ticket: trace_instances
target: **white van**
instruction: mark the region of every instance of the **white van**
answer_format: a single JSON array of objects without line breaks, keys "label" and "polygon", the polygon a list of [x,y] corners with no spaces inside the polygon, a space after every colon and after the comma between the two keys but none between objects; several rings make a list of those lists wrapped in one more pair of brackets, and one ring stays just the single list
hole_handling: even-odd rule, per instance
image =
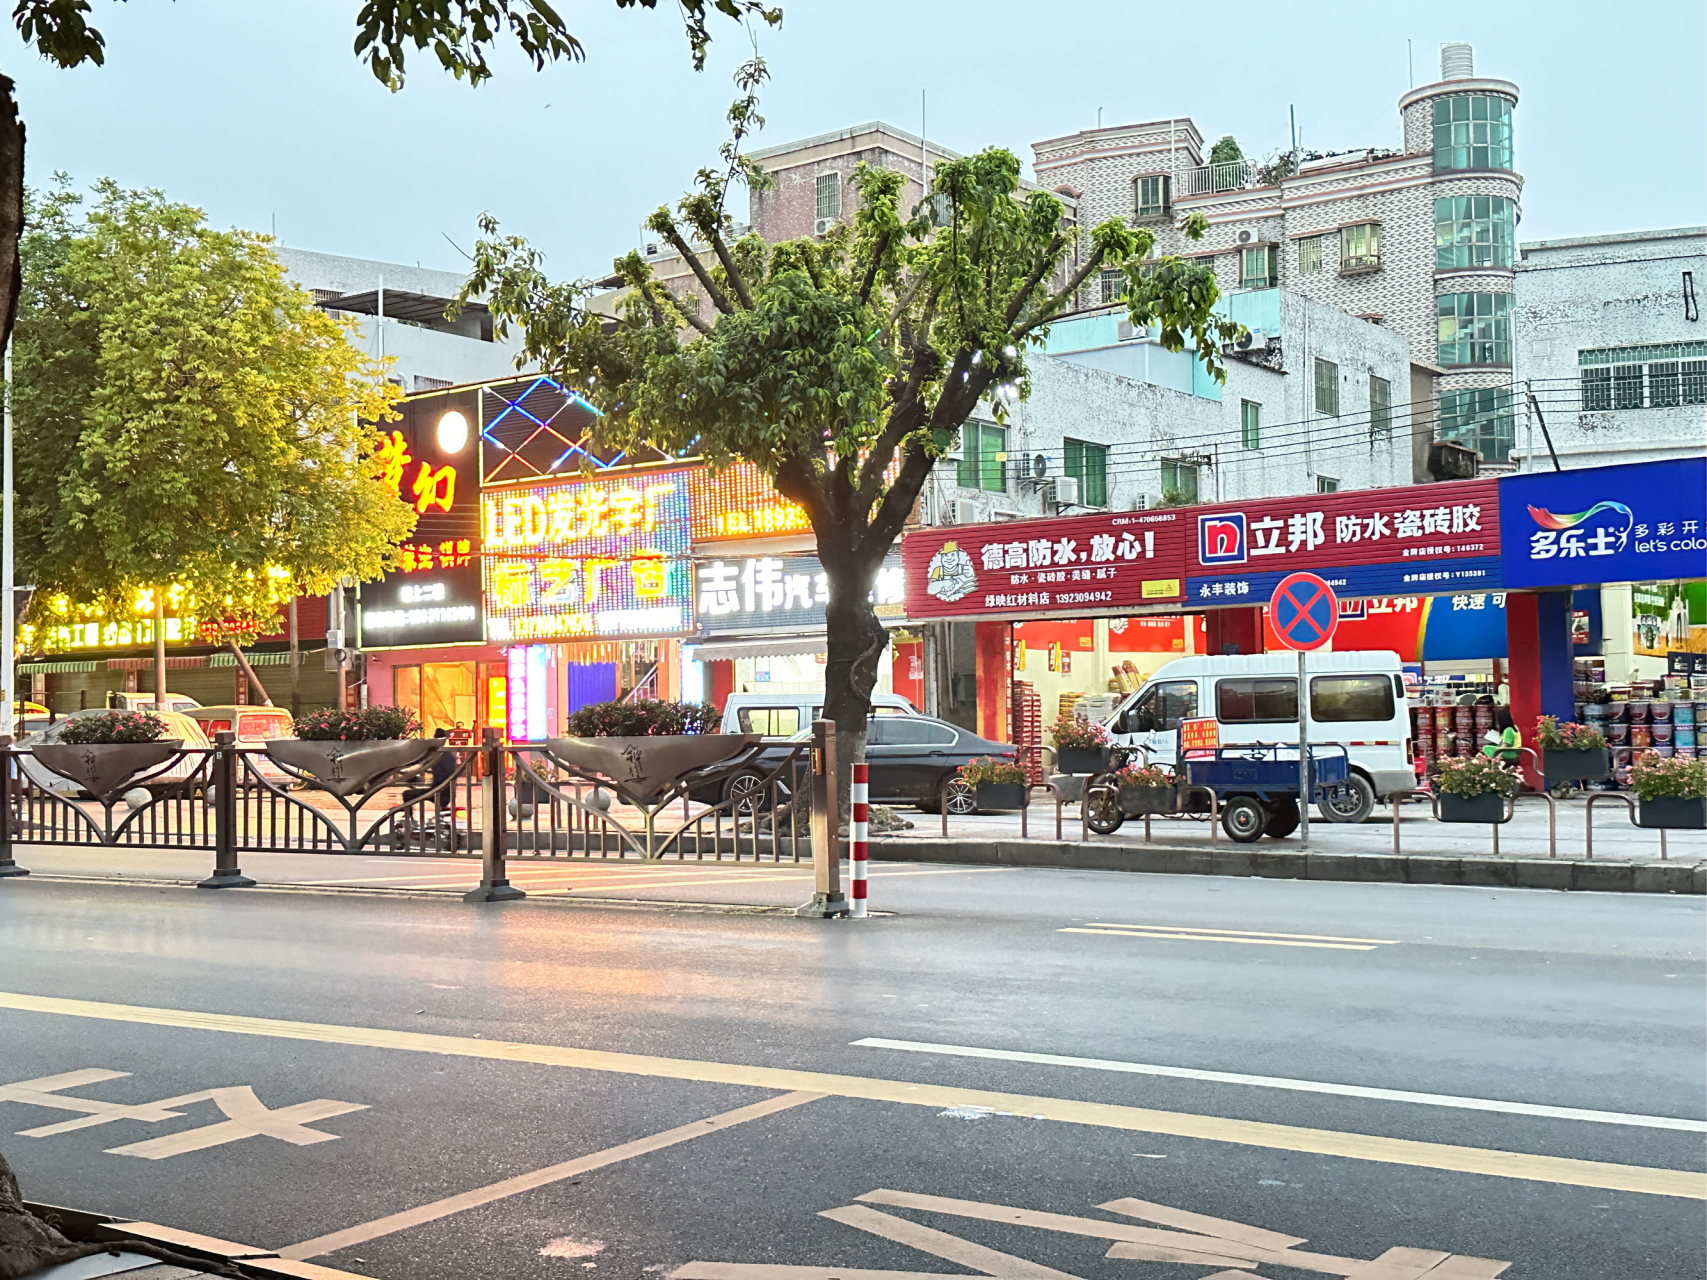
[{"label": "white van", "polygon": [[[1137,691],[1122,702],[1106,726],[1114,743],[1146,748],[1151,764],[1174,765],[1179,721],[1186,718],[1213,717],[1219,722],[1219,742],[1226,747],[1247,743],[1297,744],[1297,654],[1184,657],[1165,664]],[[1358,823],[1370,814],[1377,797],[1410,793],[1415,785],[1410,746],[1411,725],[1400,658],[1394,651],[1310,653],[1306,669],[1310,690],[1309,744],[1339,743],[1347,748],[1351,785],[1341,797],[1317,804],[1324,819]]]},{"label": "white van", "polygon": [[[813,721],[823,715],[823,693],[732,693],[726,698],[720,730],[725,733],[754,733],[769,736],[790,736],[811,726]],[[873,716],[919,715],[917,708],[906,698],[892,693],[873,692],[870,698]]]}]

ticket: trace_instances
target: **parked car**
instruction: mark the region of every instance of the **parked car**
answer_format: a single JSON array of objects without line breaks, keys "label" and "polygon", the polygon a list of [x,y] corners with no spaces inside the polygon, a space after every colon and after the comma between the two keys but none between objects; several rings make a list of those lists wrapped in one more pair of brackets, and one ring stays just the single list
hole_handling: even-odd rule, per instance
[{"label": "parked car", "polygon": [[[914,714],[874,714],[868,722],[866,757],[870,801],[885,803],[911,803],[928,812],[938,812],[945,802],[952,814],[972,813],[977,805],[972,790],[957,777],[960,766],[982,757],[1016,759],[1019,751],[1012,745],[988,740],[948,722]],[[722,797],[693,796],[704,803],[756,790],[797,744],[810,739],[809,726],[782,743],[766,747],[754,764],[722,782]]]},{"label": "parked car", "polygon": [[[23,752],[18,758],[21,769],[29,779],[44,790],[68,799],[85,799],[92,798],[78,784],[51,771],[27,753],[37,744],[59,742],[65,725],[73,720],[108,714],[107,708],[90,708],[73,712],[53,724],[26,735],[18,744]],[[172,763],[165,771],[147,778],[143,785],[157,798],[184,789],[201,768],[206,757],[193,750]],[[180,711],[152,712],[166,723],[166,738],[180,738],[185,749],[208,748],[210,743],[197,722]]]},{"label": "parked car", "polygon": [[[1186,657],[1165,664],[1105,722],[1115,745],[1144,747],[1151,764],[1175,764],[1176,731],[1182,718],[1215,717],[1221,745],[1258,744],[1297,745],[1297,657],[1291,653],[1262,655]],[[1349,651],[1308,655],[1310,744],[1336,743],[1346,748],[1350,772],[1345,789],[1317,804],[1323,817],[1334,822],[1360,822],[1370,814],[1378,796],[1407,795],[1415,785],[1410,752],[1411,723],[1399,656],[1389,651]]]},{"label": "parked car", "polygon": [[[809,728],[812,722],[822,716],[824,699],[821,693],[742,693],[727,695],[720,730],[725,733],[750,733],[786,737]],[[870,698],[873,716],[917,716],[919,711],[905,697],[891,693],[873,693]]]},{"label": "parked car", "polygon": [[289,776],[263,753],[268,739],[292,739],[296,737],[292,718],[288,710],[279,707],[247,705],[223,705],[219,706],[197,706],[184,713],[199,723],[210,743],[218,732],[235,731],[236,746],[254,751],[247,759],[265,778],[277,782],[289,781]]}]

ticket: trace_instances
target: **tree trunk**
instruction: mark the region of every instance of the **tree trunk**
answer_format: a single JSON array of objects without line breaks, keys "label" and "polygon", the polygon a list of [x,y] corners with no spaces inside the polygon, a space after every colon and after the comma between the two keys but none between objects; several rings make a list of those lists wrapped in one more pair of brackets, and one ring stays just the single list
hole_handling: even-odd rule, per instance
[{"label": "tree trunk", "polygon": [[165,613],[164,608],[165,588],[163,584],[156,586],[154,593],[154,642],[155,674],[154,696],[155,708],[159,711],[167,711],[166,698]]},{"label": "tree trunk", "polygon": [[836,723],[836,756],[838,767],[838,809],[845,818],[851,794],[851,765],[865,761],[870,697],[876,682],[879,663],[888,640],[886,632],[876,616],[869,599],[876,568],[863,569],[854,564],[838,564],[834,557],[822,557],[830,582],[830,597],[826,610],[828,648],[825,681],[825,717]]},{"label": "tree trunk", "polygon": [[290,677],[290,708],[293,719],[301,715],[300,696],[300,639],[299,634],[297,596],[293,594],[289,604],[289,655]]}]

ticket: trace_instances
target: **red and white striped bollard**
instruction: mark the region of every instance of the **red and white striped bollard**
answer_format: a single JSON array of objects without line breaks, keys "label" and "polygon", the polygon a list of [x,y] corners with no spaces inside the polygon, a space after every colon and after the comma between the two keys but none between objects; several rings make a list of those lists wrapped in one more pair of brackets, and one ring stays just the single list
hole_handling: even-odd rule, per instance
[{"label": "red and white striped bollard", "polygon": [[851,918],[866,918],[867,910],[868,821],[868,764],[856,763],[852,767],[852,776],[850,796],[850,906]]}]

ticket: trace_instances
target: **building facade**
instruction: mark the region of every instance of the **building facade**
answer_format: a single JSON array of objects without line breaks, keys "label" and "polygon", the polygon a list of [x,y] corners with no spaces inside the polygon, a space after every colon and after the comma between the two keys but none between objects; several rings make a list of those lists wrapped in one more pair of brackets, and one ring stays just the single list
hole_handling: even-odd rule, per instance
[{"label": "building facade", "polygon": [[[1211,262],[1223,292],[1282,286],[1327,306],[1382,325],[1406,339],[1414,363],[1435,372],[1427,397],[1404,407],[1435,418],[1438,437],[1476,447],[1486,463],[1507,464],[1515,435],[1509,388],[1515,236],[1523,180],[1514,167],[1512,120],[1519,92],[1512,82],[1475,76],[1468,45],[1445,45],[1440,82],[1412,89],[1399,100],[1404,147],[1308,158],[1292,152],[1265,164],[1248,159],[1206,164],[1202,138],[1192,121],[1181,117],[1082,132],[1034,144],[1038,181],[1074,195],[1085,226],[1116,216],[1153,231],[1160,250]],[[1189,241],[1177,228],[1192,213],[1204,214],[1210,228],[1203,240]]]},{"label": "building facade", "polygon": [[1516,347],[1514,375],[1525,391],[1525,427],[1516,453],[1528,471],[1549,468],[1548,440],[1565,469],[1700,454],[1707,446],[1707,326],[1702,323],[1697,289],[1707,285],[1707,226],[1530,242],[1520,245],[1513,315]]}]

